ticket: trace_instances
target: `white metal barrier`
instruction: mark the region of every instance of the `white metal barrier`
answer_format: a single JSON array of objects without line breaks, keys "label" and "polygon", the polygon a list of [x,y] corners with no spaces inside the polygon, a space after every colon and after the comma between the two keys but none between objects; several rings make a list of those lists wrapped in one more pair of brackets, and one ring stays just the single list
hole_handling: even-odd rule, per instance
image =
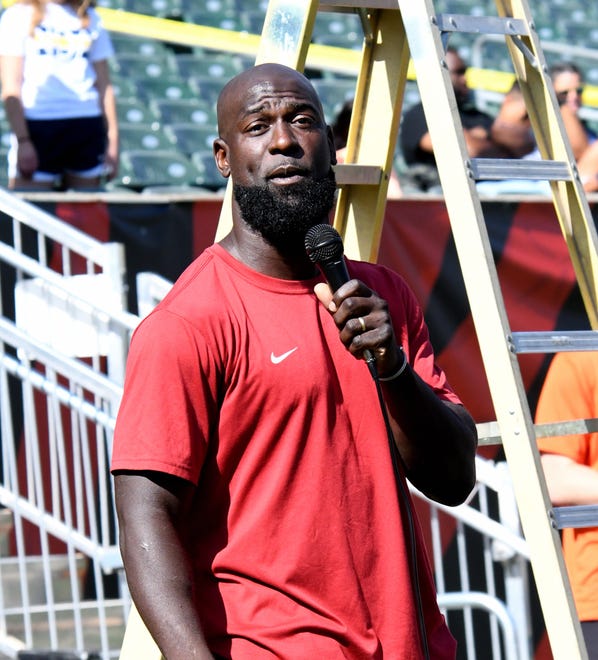
[{"label": "white metal barrier", "polygon": [[121,569],[109,467],[113,426],[120,399],[130,334],[140,320],[125,311],[124,252],[121,245],[99,242],[38,208],[0,189],[0,254],[1,297],[0,302],[0,427],[2,442],[0,496],[0,588],[0,651],[14,658],[21,649],[63,650],[82,654],[96,650],[103,660],[118,656],[130,600]]},{"label": "white metal barrier", "polygon": [[[456,633],[468,659],[475,659],[477,649],[486,647],[488,659],[525,660],[533,657],[531,616],[528,589],[529,566],[527,545],[521,534],[516,503],[506,464],[476,457],[477,484],[467,503],[457,507],[445,507],[429,500],[415,489],[411,491],[429,506],[430,533],[432,544],[432,558],[439,602],[445,612],[450,628]],[[456,549],[457,557],[446,555],[447,533]],[[473,619],[476,608],[487,615],[485,620]],[[447,516],[454,524],[446,524]]]}]

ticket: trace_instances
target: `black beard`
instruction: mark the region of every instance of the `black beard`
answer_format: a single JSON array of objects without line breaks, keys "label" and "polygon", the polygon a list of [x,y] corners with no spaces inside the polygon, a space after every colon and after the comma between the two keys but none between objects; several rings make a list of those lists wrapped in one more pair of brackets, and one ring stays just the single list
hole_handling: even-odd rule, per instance
[{"label": "black beard", "polygon": [[304,249],[304,238],[307,230],[318,223],[327,222],[329,214],[335,202],[336,182],[332,168],[328,175],[321,179],[304,179],[297,183],[275,190],[267,186],[249,186],[233,185],[233,193],[244,221],[254,232],[260,235],[271,245],[282,253],[291,253]]}]

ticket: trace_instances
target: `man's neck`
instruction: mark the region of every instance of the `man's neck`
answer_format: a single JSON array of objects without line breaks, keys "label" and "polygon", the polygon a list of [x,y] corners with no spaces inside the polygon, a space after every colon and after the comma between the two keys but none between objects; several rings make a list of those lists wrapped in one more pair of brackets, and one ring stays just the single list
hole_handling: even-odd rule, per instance
[{"label": "man's neck", "polygon": [[260,236],[252,232],[248,228],[235,225],[230,233],[220,241],[220,245],[236,259],[250,268],[262,274],[284,280],[306,280],[317,276],[317,269],[309,259],[303,247],[299,248],[296,253],[282,254]]}]

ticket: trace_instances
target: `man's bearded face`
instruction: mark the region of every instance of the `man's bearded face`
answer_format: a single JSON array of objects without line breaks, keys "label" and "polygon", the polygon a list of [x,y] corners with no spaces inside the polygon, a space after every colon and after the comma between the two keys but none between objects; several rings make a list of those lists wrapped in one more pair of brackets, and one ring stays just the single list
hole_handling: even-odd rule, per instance
[{"label": "man's bearded face", "polygon": [[334,174],[331,169],[328,175],[321,179],[305,179],[291,186],[274,188],[270,186],[248,186],[234,185],[233,192],[243,219],[249,227],[282,253],[296,251],[299,247],[303,249],[305,235],[308,229],[317,224],[327,222],[329,214],[335,202],[336,186]]}]

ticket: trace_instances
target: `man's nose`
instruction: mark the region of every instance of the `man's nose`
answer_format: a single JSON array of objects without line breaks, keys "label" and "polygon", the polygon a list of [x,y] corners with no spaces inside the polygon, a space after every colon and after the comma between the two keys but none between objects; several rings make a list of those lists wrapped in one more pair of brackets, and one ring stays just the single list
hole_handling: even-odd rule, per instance
[{"label": "man's nose", "polygon": [[271,143],[271,149],[276,150],[283,151],[297,145],[297,140],[294,132],[288,122],[282,121],[274,123],[273,127]]}]

